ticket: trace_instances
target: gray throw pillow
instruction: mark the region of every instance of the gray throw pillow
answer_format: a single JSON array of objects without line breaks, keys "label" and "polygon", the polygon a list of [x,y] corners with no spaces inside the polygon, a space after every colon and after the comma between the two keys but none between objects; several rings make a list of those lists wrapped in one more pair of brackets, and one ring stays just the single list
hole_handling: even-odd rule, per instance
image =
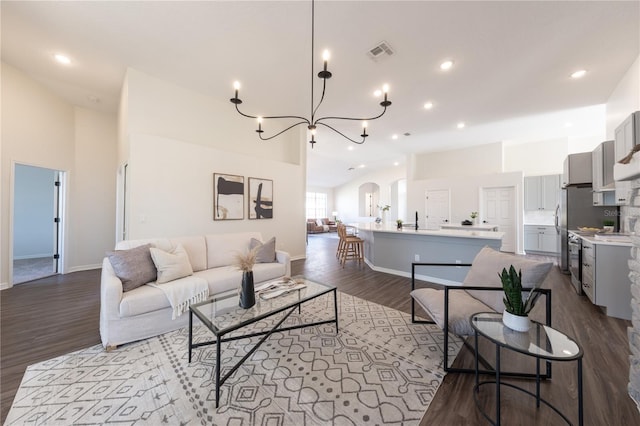
[{"label": "gray throw pillow", "polygon": [[272,263],[276,261],[276,241],[274,236],[271,239],[264,243],[254,238],[251,238],[249,249],[252,250],[258,246],[258,249],[256,255],[256,263]]},{"label": "gray throw pillow", "polygon": [[157,271],[150,253],[151,244],[146,244],[127,250],[117,250],[112,252],[108,252],[107,255],[116,275],[122,282],[124,292],[129,291],[148,283],[156,280],[157,276]]}]

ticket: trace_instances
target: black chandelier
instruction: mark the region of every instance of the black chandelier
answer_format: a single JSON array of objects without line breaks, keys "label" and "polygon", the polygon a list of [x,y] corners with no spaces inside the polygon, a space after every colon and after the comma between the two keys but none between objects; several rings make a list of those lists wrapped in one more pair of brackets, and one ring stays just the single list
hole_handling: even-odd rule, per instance
[{"label": "black chandelier", "polygon": [[[311,47],[311,114],[310,119],[300,116],[291,115],[277,116],[263,116],[263,117],[246,114],[239,110],[239,106],[243,102],[238,96],[240,85],[238,81],[234,82],[235,96],[230,99],[239,114],[248,118],[257,119],[258,127],[256,131],[261,140],[270,140],[302,124],[306,124],[311,134],[310,144],[313,149],[315,142],[315,137],[317,126],[323,126],[332,130],[352,142],[358,144],[363,144],[368,136],[367,131],[367,121],[375,120],[383,116],[388,108],[392,103],[387,99],[388,95],[388,85],[384,85],[380,94],[384,93],[384,99],[379,105],[384,108],[379,115],[371,117],[364,118],[329,116],[316,118],[316,113],[323,101],[325,96],[327,80],[332,77],[332,73],[327,69],[329,53],[326,49],[323,54],[324,65],[323,70],[316,75],[323,80],[322,95],[318,104],[314,108],[314,86],[313,82],[314,66],[314,36],[315,14],[315,0],[312,0]],[[354,140],[335,128],[325,122],[328,120],[339,120],[362,121],[363,127],[363,132],[360,136],[362,140]],[[270,137],[263,137],[262,122],[268,119],[296,119],[300,121],[292,125]]]}]

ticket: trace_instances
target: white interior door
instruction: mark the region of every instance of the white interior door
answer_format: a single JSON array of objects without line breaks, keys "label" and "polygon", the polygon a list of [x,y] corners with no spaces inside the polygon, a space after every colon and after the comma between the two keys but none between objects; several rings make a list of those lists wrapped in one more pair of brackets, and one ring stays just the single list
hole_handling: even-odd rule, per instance
[{"label": "white interior door", "polygon": [[482,197],[483,195],[483,208],[482,215],[483,223],[497,225],[499,231],[505,233],[502,242],[501,251],[508,252],[516,252],[516,225],[515,202],[515,187],[497,187],[495,188],[483,188]]},{"label": "white interior door", "polygon": [[450,193],[448,189],[442,190],[430,190],[426,191],[425,209],[426,219],[426,229],[440,229],[441,224],[446,224],[450,222]]}]

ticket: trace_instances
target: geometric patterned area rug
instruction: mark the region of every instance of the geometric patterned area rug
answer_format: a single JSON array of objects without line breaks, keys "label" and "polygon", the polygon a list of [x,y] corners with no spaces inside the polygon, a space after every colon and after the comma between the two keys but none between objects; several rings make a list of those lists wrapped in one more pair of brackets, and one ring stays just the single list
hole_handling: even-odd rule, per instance
[{"label": "geometric patterned area rug", "polygon": [[[188,364],[188,327],[153,338],[125,345],[108,353],[99,345],[36,364],[28,367],[5,423],[9,425],[33,424],[56,425],[115,423],[133,425],[344,425],[419,424],[443,378],[443,333],[437,326],[429,324],[412,324],[408,314],[338,292],[339,302],[339,334],[332,323],[275,333],[222,385],[219,409],[215,408],[215,345],[193,349],[192,363]],[[328,294],[303,305],[301,314],[293,313],[285,324],[290,325],[333,318],[333,298]],[[255,344],[257,337],[222,343],[222,375]],[[194,327],[194,341],[211,340],[213,336],[203,325]],[[450,353],[456,354],[461,345],[460,339],[450,335]],[[255,325],[258,329],[269,325],[264,322]]]}]

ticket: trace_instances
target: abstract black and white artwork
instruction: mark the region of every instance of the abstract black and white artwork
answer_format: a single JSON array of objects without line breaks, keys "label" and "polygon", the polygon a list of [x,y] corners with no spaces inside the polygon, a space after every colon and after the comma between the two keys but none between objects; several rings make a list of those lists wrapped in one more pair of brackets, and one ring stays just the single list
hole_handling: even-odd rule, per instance
[{"label": "abstract black and white artwork", "polygon": [[244,217],[244,177],[234,175],[214,173],[214,220],[242,220]]},{"label": "abstract black and white artwork", "polygon": [[248,180],[249,184],[249,201],[248,205],[249,213],[249,219],[273,219],[273,181],[268,179],[253,178],[249,176]]}]

